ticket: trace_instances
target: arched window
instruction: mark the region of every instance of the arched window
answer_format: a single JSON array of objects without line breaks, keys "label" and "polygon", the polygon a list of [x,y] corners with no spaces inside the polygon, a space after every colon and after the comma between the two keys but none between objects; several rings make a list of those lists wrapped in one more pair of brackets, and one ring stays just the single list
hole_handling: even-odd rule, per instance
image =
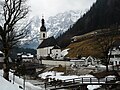
[{"label": "arched window", "polygon": [[45,33],[43,33],[43,38],[45,38]]}]

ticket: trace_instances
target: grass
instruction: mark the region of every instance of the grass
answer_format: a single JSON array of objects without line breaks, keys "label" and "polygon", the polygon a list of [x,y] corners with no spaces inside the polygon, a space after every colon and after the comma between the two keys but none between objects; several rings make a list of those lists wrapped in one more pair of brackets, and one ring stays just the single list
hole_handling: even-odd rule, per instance
[{"label": "grass", "polygon": [[72,43],[66,48],[70,48],[69,52],[67,56],[73,58],[79,56],[84,56],[89,57],[87,56],[100,57],[103,55],[99,53],[101,52],[100,51],[97,47],[96,42],[91,39],[88,39],[80,42]]}]

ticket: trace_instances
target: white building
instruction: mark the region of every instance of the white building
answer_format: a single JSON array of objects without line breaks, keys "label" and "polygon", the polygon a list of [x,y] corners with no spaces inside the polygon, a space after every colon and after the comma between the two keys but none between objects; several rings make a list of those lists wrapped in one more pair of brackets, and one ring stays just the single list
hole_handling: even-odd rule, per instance
[{"label": "white building", "polygon": [[85,61],[85,65],[94,65],[98,64],[99,60],[95,60],[97,59],[90,56],[86,58]]},{"label": "white building", "polygon": [[85,58],[87,57],[82,57],[81,59],[77,60],[70,60],[70,61],[75,63],[73,64],[78,66],[78,67],[91,65],[96,66],[94,65],[100,64],[100,60],[97,60],[97,59],[90,56],[89,57]]},{"label": "white building", "polygon": [[45,57],[50,56],[55,59],[60,59],[62,57],[61,52],[61,50],[56,41],[54,37],[51,37],[47,38],[47,33],[46,28],[44,24],[44,19],[42,19],[42,25],[40,29],[40,44],[37,49],[37,59],[40,59],[40,57]]},{"label": "white building", "polygon": [[23,54],[25,53],[18,53],[17,56],[19,57],[20,56],[22,61],[25,62],[33,62],[34,58],[34,55],[33,55],[29,53]]},{"label": "white building", "polygon": [[[110,50],[108,55],[110,55],[110,61],[113,65],[120,65],[120,46],[116,47],[114,47],[111,51]],[[110,53],[111,53],[112,54],[110,54]]]}]

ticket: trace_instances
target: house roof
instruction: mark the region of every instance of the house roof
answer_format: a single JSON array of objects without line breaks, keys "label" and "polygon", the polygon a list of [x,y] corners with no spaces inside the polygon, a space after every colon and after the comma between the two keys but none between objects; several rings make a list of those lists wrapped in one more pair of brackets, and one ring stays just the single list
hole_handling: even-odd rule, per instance
[{"label": "house roof", "polygon": [[47,47],[54,46],[58,45],[54,37],[50,37],[48,38],[43,40],[43,42],[39,45],[37,49]]}]

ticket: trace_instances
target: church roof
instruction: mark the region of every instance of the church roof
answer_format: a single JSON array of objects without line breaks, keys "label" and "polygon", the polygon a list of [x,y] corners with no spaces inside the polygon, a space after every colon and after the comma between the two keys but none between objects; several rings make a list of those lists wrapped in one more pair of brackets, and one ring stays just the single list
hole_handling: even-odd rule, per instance
[{"label": "church roof", "polygon": [[57,43],[54,37],[50,37],[48,38],[43,40],[43,42],[39,45],[37,49],[46,47],[55,46],[57,45]]},{"label": "church roof", "polygon": [[56,45],[51,49],[59,49],[61,48],[57,45]]}]

